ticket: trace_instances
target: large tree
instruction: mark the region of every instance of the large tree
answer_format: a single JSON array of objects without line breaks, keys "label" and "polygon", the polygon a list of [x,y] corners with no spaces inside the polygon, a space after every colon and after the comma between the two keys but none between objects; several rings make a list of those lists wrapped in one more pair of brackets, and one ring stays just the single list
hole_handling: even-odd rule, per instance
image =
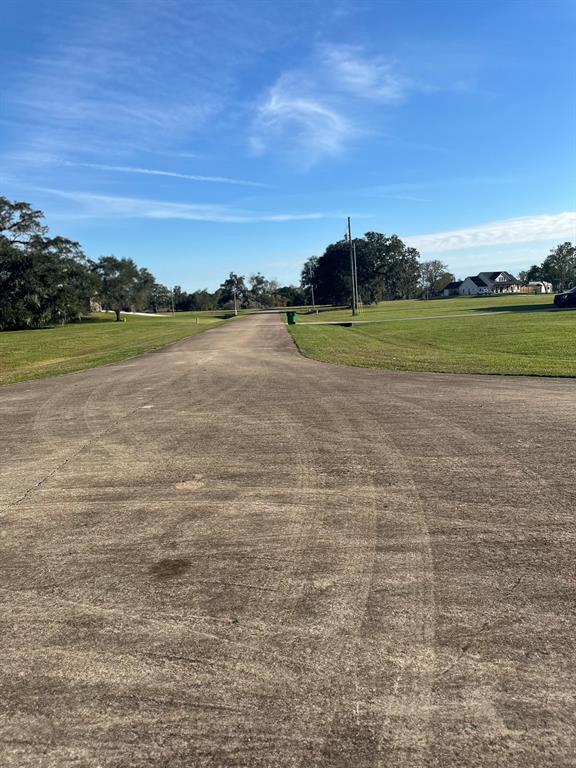
[{"label": "large tree", "polygon": [[448,266],[441,261],[436,259],[420,263],[420,280],[424,298],[428,299],[437,292],[441,291],[443,287],[451,281],[449,278],[453,279],[453,275],[448,272]]},{"label": "large tree", "polygon": [[221,285],[219,289],[219,306],[223,307],[232,306],[235,300],[238,306],[243,307],[248,306],[248,289],[245,283],[245,277],[231,272],[228,277]]},{"label": "large tree", "polygon": [[119,259],[113,256],[102,256],[96,264],[95,271],[100,280],[99,295],[104,308],[115,311],[117,321],[121,321],[121,312],[138,307],[138,302],[142,299],[143,281],[147,280],[147,276],[143,276],[133,260],[126,258]]},{"label": "large tree", "polygon": [[[406,246],[402,240],[396,235],[387,236],[381,233],[369,232],[365,236],[367,245],[365,250],[366,256],[368,280],[372,272],[372,282],[381,282],[382,298],[389,299],[404,299],[413,297],[417,294],[420,275],[419,252],[414,248]],[[360,285],[360,274],[358,280]]]},{"label": "large tree", "polygon": [[42,211],[33,209],[30,204],[22,201],[11,201],[0,195],[0,238],[14,245],[26,246],[33,237],[44,237],[49,230],[42,222],[44,215]]},{"label": "large tree", "polygon": [[153,313],[157,313],[159,310],[164,309],[172,308],[173,293],[169,288],[162,284],[155,281],[151,287],[149,293],[149,306]]},{"label": "large tree", "polygon": [[542,280],[551,281],[560,292],[576,284],[576,247],[570,242],[564,242],[553,249],[543,262],[540,272]]},{"label": "large tree", "polygon": [[312,289],[316,290],[315,285],[315,281],[316,271],[318,267],[319,257],[314,255],[308,258],[303,267],[301,272],[300,283],[301,288],[305,291],[305,295],[308,299],[307,303],[312,304]]},{"label": "large tree", "polygon": [[[418,251],[405,245],[396,235],[389,236],[374,232],[367,232],[365,238],[355,238],[359,298],[364,303],[374,303],[383,299],[393,299],[408,298],[417,295],[420,272]],[[344,304],[351,302],[352,291],[350,255],[350,244],[343,240],[327,246],[325,253],[319,258],[313,273],[313,282],[317,303]],[[306,276],[303,270],[302,279]]]},{"label": "large tree", "polygon": [[36,328],[50,323],[63,322],[78,318],[89,309],[90,300],[96,290],[96,282],[88,261],[77,243],[62,237],[49,237],[47,227],[42,223],[43,213],[22,202],[12,202],[0,196],[0,329]]}]

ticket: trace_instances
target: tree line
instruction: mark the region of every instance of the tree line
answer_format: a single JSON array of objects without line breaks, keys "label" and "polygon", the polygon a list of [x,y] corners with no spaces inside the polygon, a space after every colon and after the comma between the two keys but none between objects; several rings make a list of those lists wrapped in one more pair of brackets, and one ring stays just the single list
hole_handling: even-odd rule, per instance
[{"label": "tree line", "polygon": [[576,285],[576,247],[570,242],[565,242],[552,249],[540,265],[533,265],[527,270],[519,273],[519,279],[523,282],[537,281],[541,280],[551,282],[557,291],[563,291]]},{"label": "tree line", "polygon": [[0,330],[35,328],[78,320],[96,307],[114,311],[119,322],[122,311],[193,311],[227,309],[236,305],[241,308],[262,308],[306,303],[304,288],[293,286],[282,286],[258,273],[248,278],[232,273],[214,293],[206,289],[188,293],[177,286],[172,289],[158,282],[148,269],[139,267],[132,259],[103,256],[94,262],[85,255],[79,243],[60,236],[50,237],[42,211],[34,209],[28,202],[13,202],[0,195]]},{"label": "tree line", "polygon": [[[421,262],[419,252],[414,248],[408,246],[396,235],[389,236],[375,232],[367,232],[364,237],[353,239],[352,244],[356,252],[357,285],[362,303],[371,304],[384,300],[416,298],[429,298],[440,293],[446,285],[456,278],[440,260]],[[316,301],[320,304],[332,304],[341,305],[349,303],[352,292],[350,242],[345,238],[328,246],[321,257],[312,257],[305,262],[301,275],[301,285],[311,293],[313,288]]]},{"label": "tree line", "polygon": [[153,276],[146,268],[140,268],[130,259],[118,259],[112,256],[103,256],[97,262],[88,259],[77,242],[58,236],[49,236],[42,211],[33,209],[27,202],[12,202],[0,196],[0,330],[34,328],[76,320],[90,311],[93,301],[99,301],[108,309],[115,311],[118,320],[123,309],[143,309],[147,307],[155,281]]},{"label": "tree line", "polygon": [[[456,279],[441,260],[421,261],[419,251],[408,246],[396,235],[387,236],[376,232],[367,232],[364,237],[354,239],[352,243],[356,251],[358,293],[363,304],[372,304],[379,301],[414,298],[430,298],[442,295],[443,288]],[[310,257],[305,263],[301,273],[301,286],[307,290],[309,304],[313,289],[316,303],[341,305],[350,303],[352,292],[350,252],[350,242],[345,238],[328,246],[321,257]],[[544,280],[552,283],[555,289],[561,291],[576,285],[576,247],[570,242],[565,242],[552,249],[541,264],[519,273],[518,279],[522,283]]]},{"label": "tree line", "polygon": [[275,280],[268,279],[259,273],[254,274],[247,278],[243,275],[239,275],[231,272],[216,291],[212,293],[205,289],[190,293],[184,292],[180,286],[175,286],[173,290],[174,309],[178,311],[196,311],[222,309],[230,310],[234,308],[247,309],[263,309],[275,307],[294,306],[300,306],[306,304],[306,292],[304,288],[291,285],[282,286]]},{"label": "tree line", "polygon": [[[103,256],[96,261],[88,259],[78,243],[59,236],[51,237],[44,222],[44,214],[25,202],[12,202],[0,196],[0,330],[35,328],[79,319],[97,305],[115,312],[118,321],[122,311],[197,311],[242,308],[268,308],[312,304],[312,293],[317,304],[348,305],[352,294],[350,259],[350,244],[346,238],[329,245],[321,257],[312,256],[304,263],[299,286],[283,285],[258,273],[247,277],[231,272],[214,293],[204,289],[188,293],[178,285],[171,289],[157,281],[149,270],[139,267],[132,259]],[[354,239],[360,300],[366,305],[385,300],[434,297],[456,278],[440,260],[421,261],[419,251],[408,246],[396,235],[368,232],[363,237]],[[561,291],[576,284],[576,247],[568,241],[553,249],[540,265],[534,265],[518,276],[521,281],[547,280]]]}]

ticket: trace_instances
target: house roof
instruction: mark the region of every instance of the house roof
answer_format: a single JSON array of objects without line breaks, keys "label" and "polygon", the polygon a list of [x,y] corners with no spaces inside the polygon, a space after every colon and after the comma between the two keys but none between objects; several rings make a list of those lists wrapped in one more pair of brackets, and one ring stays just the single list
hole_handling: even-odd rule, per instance
[{"label": "house roof", "polygon": [[501,271],[485,272],[481,272],[477,275],[482,278],[486,283],[490,284],[496,281],[499,276],[504,276],[506,282],[516,282],[516,278],[511,274],[506,271],[502,270]]},{"label": "house roof", "polygon": [[462,281],[453,281],[451,282],[445,286],[443,290],[450,289],[457,289],[461,285]]},{"label": "house roof", "polygon": [[488,288],[489,287],[485,281],[479,275],[476,276],[470,276],[466,279],[470,279],[476,286],[484,288]]},{"label": "house roof", "polygon": [[486,271],[478,273],[478,276],[481,277],[484,282],[489,283],[493,282],[503,273],[494,271],[492,272],[487,272]]}]

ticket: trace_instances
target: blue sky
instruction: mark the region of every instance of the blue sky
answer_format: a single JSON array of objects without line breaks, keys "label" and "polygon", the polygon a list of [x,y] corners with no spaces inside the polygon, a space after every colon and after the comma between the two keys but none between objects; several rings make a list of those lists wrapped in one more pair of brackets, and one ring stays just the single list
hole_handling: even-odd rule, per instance
[{"label": "blue sky", "polygon": [[352,216],[355,235],[372,230],[398,235],[421,251],[422,259],[441,258],[459,278],[481,270],[504,269],[514,272],[542,259],[555,243],[576,238],[576,66],[573,52],[576,4],[570,0],[508,2],[325,0],[291,1],[66,0],[20,2],[4,0],[0,57],[0,195],[29,201],[46,212],[52,231],[79,240],[90,257],[108,254],[133,258],[167,284],[192,289],[217,286],[231,270],[248,275],[258,270],[283,282],[297,281],[303,261],[343,235],[347,214]]}]

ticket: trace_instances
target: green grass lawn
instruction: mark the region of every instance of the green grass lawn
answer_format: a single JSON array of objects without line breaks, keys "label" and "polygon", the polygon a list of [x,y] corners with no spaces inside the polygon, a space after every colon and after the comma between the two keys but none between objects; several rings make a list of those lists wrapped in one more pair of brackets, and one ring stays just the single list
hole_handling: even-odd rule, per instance
[{"label": "green grass lawn", "polygon": [[51,328],[0,333],[0,384],[59,375],[115,362],[152,350],[224,323],[223,313],[179,313],[172,317],[158,317],[126,316],[126,322],[116,323],[112,314],[94,314],[79,322]]},{"label": "green grass lawn", "polygon": [[[553,306],[553,295],[503,295],[490,297],[437,299],[428,301],[416,300],[390,301],[363,308],[356,320],[394,320],[403,318],[432,317],[459,314],[475,314],[487,312],[515,311],[544,309]],[[330,311],[322,311],[317,315],[308,312],[298,316],[298,322],[313,322],[342,321],[352,320],[351,309],[341,309]]]},{"label": "green grass lawn", "polygon": [[298,316],[298,324],[290,327],[294,340],[304,355],[327,362],[364,367],[377,367],[391,370],[556,376],[576,376],[576,311],[548,311],[552,305],[552,296],[508,296],[473,299],[459,298],[440,301],[407,301],[383,303],[362,313],[358,319],[380,321],[370,324],[347,327],[312,324],[316,322],[352,320],[350,310],[324,313],[317,317],[313,315]]}]

